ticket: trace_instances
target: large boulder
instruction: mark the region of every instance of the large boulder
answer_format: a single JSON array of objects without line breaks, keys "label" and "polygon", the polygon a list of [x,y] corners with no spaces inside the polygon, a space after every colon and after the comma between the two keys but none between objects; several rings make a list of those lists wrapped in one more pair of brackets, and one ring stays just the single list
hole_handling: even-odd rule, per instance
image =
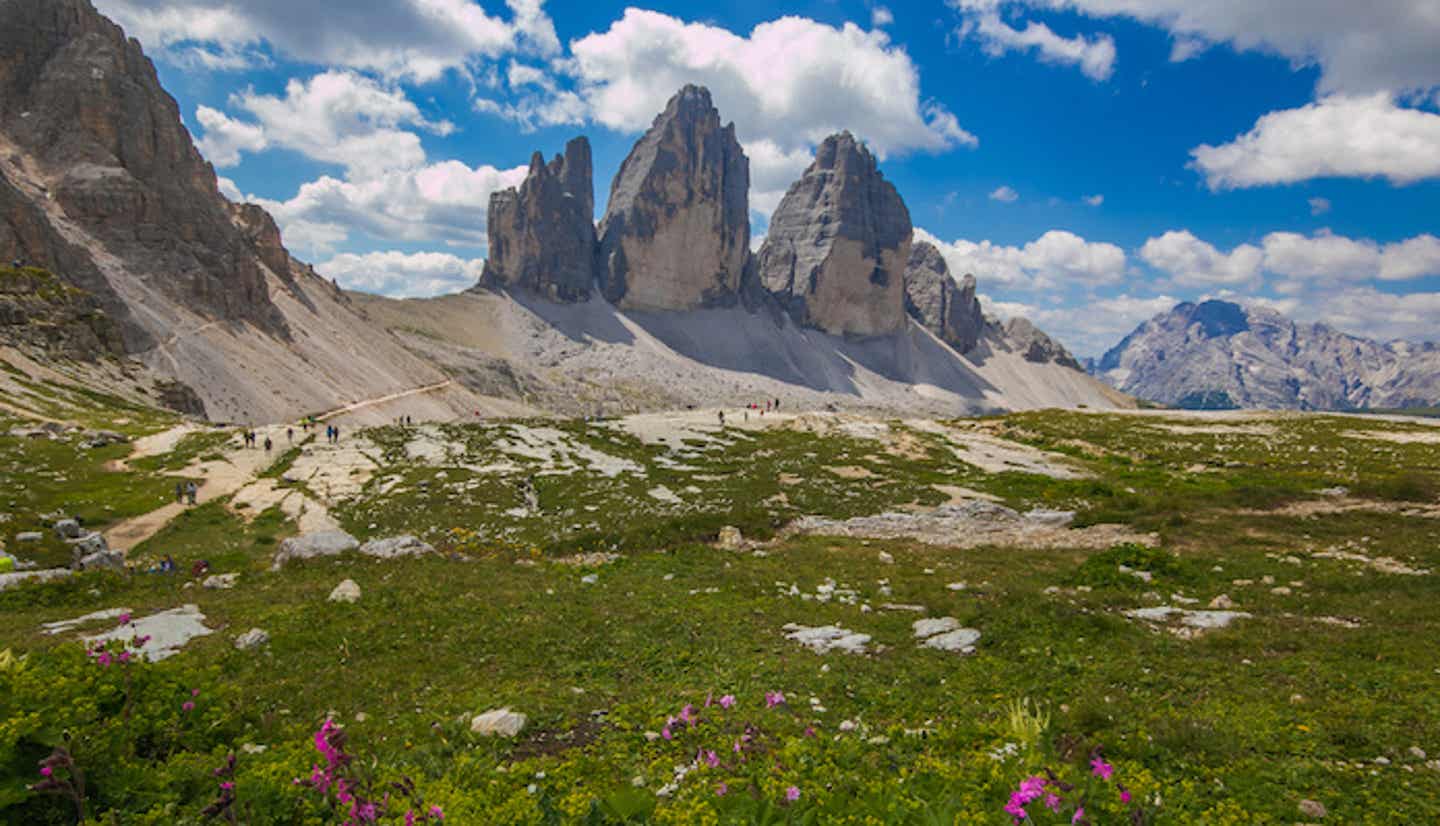
[{"label": "large boulder", "polygon": [[976,294],[976,279],[969,274],[957,285],[942,254],[932,243],[917,240],[912,246],[905,277],[905,308],[910,316],[960,353],[967,353],[976,346],[985,330],[985,318]]},{"label": "large boulder", "polygon": [[669,103],[623,163],[613,183],[607,211],[600,228],[599,273],[606,298],[624,308],[646,310],[687,310],[736,301],[749,256],[749,163],[737,139],[733,123],[724,127],[707,89],[691,85],[682,89]]},{"label": "large boulder", "polygon": [[308,533],[283,540],[273,562],[272,570],[278,570],[291,561],[336,556],[346,552],[356,550],[359,546],[358,540],[349,534],[339,530],[326,530]]},{"label": "large boulder", "polygon": [[491,194],[488,216],[489,253],[481,280],[482,287],[519,287],[558,301],[584,301],[590,296],[594,280],[596,236],[594,216],[591,150],[587,139],[579,136],[568,143],[563,155],[558,155],[547,165],[539,152],[534,153],[527,177],[518,189],[511,188]]},{"label": "large boulder", "polygon": [[359,552],[363,555],[381,559],[390,559],[407,556],[417,556],[434,553],[434,547],[412,535],[404,535],[389,538],[370,540],[359,547]]},{"label": "large boulder", "polygon": [[766,240],[757,259],[757,274],[764,287],[781,302],[798,323],[838,335],[870,337],[896,333],[906,325],[905,280],[913,233],[909,212],[894,186],[883,178],[874,156],[847,131],[826,139],[803,177],[792,186],[772,216]]}]

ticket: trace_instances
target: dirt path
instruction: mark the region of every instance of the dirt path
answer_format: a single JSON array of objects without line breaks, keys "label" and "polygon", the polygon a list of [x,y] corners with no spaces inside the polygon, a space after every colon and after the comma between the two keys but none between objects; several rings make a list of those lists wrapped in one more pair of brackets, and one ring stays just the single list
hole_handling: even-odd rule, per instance
[{"label": "dirt path", "polygon": [[359,410],[409,397],[433,392],[454,385],[453,379],[445,381],[409,390],[361,401],[329,411],[316,417],[320,421],[324,421]]}]

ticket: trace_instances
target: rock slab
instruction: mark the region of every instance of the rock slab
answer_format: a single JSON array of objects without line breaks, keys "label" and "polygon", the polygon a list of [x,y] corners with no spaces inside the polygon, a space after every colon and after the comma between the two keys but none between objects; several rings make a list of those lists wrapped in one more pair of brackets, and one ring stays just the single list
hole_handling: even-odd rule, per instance
[{"label": "rock slab", "polygon": [[533,154],[527,177],[520,186],[491,194],[487,222],[489,253],[481,280],[482,286],[520,288],[559,302],[577,302],[589,299],[593,287],[597,236],[593,216],[593,191],[591,149],[587,139],[579,136],[568,143],[563,154],[546,164],[540,152]]},{"label": "rock slab", "polygon": [[328,530],[309,533],[283,540],[273,563],[272,570],[278,570],[291,561],[333,556],[358,549],[359,543],[356,538],[342,531],[336,530]]}]

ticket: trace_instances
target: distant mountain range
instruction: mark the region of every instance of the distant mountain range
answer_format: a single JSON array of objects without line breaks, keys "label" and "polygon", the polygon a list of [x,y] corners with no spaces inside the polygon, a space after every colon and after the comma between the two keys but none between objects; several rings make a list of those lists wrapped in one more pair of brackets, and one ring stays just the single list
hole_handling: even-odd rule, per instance
[{"label": "distant mountain range", "polygon": [[1215,300],[1183,304],[1144,323],[1090,367],[1091,372],[1125,393],[1156,403],[1196,409],[1254,408],[1316,410],[1382,409],[1432,407],[1440,402],[1440,345],[1402,342],[1383,343],[1343,333],[1323,324],[1298,324],[1273,309]]}]

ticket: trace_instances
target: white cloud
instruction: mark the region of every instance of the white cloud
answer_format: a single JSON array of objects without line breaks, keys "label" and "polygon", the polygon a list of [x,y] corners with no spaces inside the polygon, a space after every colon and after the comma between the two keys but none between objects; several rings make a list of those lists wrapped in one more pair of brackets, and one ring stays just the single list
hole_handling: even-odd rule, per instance
[{"label": "white cloud", "polygon": [[942,150],[978,143],[945,107],[921,97],[919,72],[905,50],[892,44],[884,31],[866,31],[851,23],[837,29],[802,17],[785,17],[758,25],[745,37],[705,23],[689,23],[664,14],[631,8],[605,32],[593,33],[570,43],[573,57],[562,65],[594,120],[615,130],[632,133],[646,129],[671,96],[687,82],[708,86],[724,119],[735,121],[742,144],[768,141],[785,154],[812,147],[831,134],[848,128],[879,154]]},{"label": "white cloud", "polygon": [[1381,341],[1404,339],[1412,341],[1434,341],[1436,337],[1435,319],[1440,317],[1440,293],[1430,292],[1399,295],[1380,291],[1368,286],[1353,286],[1340,291],[1313,292],[1291,301],[1291,313],[1297,320],[1323,322],[1337,329],[1356,335]]},{"label": "white cloud", "polygon": [[751,185],[749,200],[750,210],[768,219],[793,183],[798,180],[813,161],[813,152],[808,148],[798,148],[787,151],[768,138],[747,142],[743,147],[750,163],[750,177]]},{"label": "white cloud", "polygon": [[1027,290],[1049,289],[1074,285],[1091,286],[1117,283],[1125,277],[1126,255],[1120,247],[1108,243],[1088,241],[1068,231],[1052,230],[1021,247],[998,245],[986,240],[977,243],[962,239],[945,243],[923,229],[917,229],[915,238],[933,243],[941,252],[954,275],[974,274],[984,289],[1005,288]]},{"label": "white cloud", "polygon": [[1387,245],[1382,249],[1378,279],[1386,281],[1397,281],[1410,280],[1428,276],[1440,276],[1440,239],[1433,235],[1424,234],[1399,243]]},{"label": "white cloud", "polygon": [[1399,108],[1392,97],[1384,93],[1363,97],[1331,96],[1297,109],[1273,112],[1261,117],[1251,131],[1222,146],[1203,145],[1193,150],[1194,165],[1204,174],[1211,189],[1230,189],[1297,182],[1324,177],[1386,178],[1393,184],[1402,185],[1440,176],[1440,115],[1416,109]]},{"label": "white cloud", "polygon": [[472,168],[460,161],[446,161],[410,169],[392,170],[365,180],[341,180],[328,176],[302,185],[294,197],[281,201],[250,197],[275,216],[286,242],[299,257],[313,259],[331,255],[337,246],[359,233],[384,242],[427,242],[482,249],[487,244],[486,215],[490,193],[520,184],[528,171],[524,165],[503,171],[490,166]]},{"label": "white cloud", "polygon": [[871,15],[872,27],[877,28],[888,26],[894,23],[894,16],[890,9],[884,6],[877,6],[872,9]]},{"label": "white cloud", "polygon": [[1378,91],[1424,91],[1440,85],[1440,17],[1433,0],[1374,0],[1362,3],[1352,0],[1078,0],[951,0],[952,5],[969,12],[993,12],[1009,5],[1074,12],[1096,17],[1125,17],[1165,29],[1175,38],[1171,60],[1189,59],[1212,43],[1226,44],[1238,50],[1281,55],[1298,68],[1314,65],[1320,67],[1320,91],[1366,94]]},{"label": "white cloud", "polygon": [[1318,216],[1326,214],[1331,210],[1332,204],[1328,199],[1321,197],[1311,197],[1308,201],[1312,216]]},{"label": "white cloud", "polygon": [[1317,280],[1329,283],[1340,281],[1354,281],[1373,278],[1379,270],[1381,251],[1380,246],[1369,240],[1356,240],[1322,231],[1311,236],[1288,232],[1272,232],[1264,238],[1264,265],[1269,272],[1291,279]]},{"label": "white cloud", "polygon": [[1022,29],[1013,28],[994,12],[984,12],[979,14],[968,16],[960,30],[961,36],[974,36],[982,42],[987,53],[996,58],[1008,51],[1021,51],[1036,50],[1042,62],[1077,66],[1087,77],[1097,81],[1108,80],[1113,73],[1116,56],[1115,42],[1108,34],[1088,38],[1083,35],[1066,38],[1059,36],[1044,23],[1031,21]]},{"label": "white cloud", "polygon": [[465,259],[445,253],[426,252],[410,254],[394,251],[385,251],[361,255],[343,254],[316,265],[316,270],[324,276],[335,279],[341,286],[347,289],[396,297],[424,297],[456,292],[474,285],[483,270],[484,259]]},{"label": "white cloud", "polygon": [[1095,194],[1093,195],[1083,197],[1083,202],[1089,206],[1094,207],[1099,207],[1103,205],[1105,198],[1103,194]]},{"label": "white cloud", "polygon": [[259,152],[269,145],[263,130],[260,126],[235,120],[215,109],[202,105],[197,108],[196,117],[204,131],[203,137],[196,141],[196,146],[209,161],[219,168],[226,168],[239,164],[243,152]]},{"label": "white cloud", "polygon": [[119,23],[152,53],[191,65],[222,69],[239,68],[265,61],[265,47],[297,62],[359,69],[426,83],[451,69],[465,70],[477,58],[496,58],[516,51],[551,56],[560,52],[559,40],[540,0],[507,0],[511,19],[492,17],[473,0],[408,0],[336,4],[286,0],[96,0],[98,9]]},{"label": "white cloud", "polygon": [[374,80],[349,72],[329,71],[303,81],[294,78],[287,84],[284,97],[258,94],[252,89],[231,96],[230,104],[251,114],[259,123],[245,123],[202,105],[197,111],[197,118],[206,131],[197,145],[218,167],[238,164],[241,151],[255,152],[271,147],[290,148],[318,161],[344,166],[350,178],[370,177],[391,169],[423,165],[426,157],[418,135],[401,127],[410,126],[444,136],[454,130],[450,123],[428,121],[402,90],[382,86]]},{"label": "white cloud", "polygon": [[1188,231],[1169,231],[1161,236],[1148,239],[1139,251],[1140,258],[1151,266],[1172,276],[1176,283],[1187,286],[1233,285],[1254,284],[1260,275],[1265,253],[1259,248],[1246,244],[1238,246],[1228,254],[1201,240]]},{"label": "white cloud", "polygon": [[1013,188],[1007,185],[1002,185],[990,193],[988,197],[992,200],[1007,203],[1012,203],[1018,200],[1020,196]]}]

